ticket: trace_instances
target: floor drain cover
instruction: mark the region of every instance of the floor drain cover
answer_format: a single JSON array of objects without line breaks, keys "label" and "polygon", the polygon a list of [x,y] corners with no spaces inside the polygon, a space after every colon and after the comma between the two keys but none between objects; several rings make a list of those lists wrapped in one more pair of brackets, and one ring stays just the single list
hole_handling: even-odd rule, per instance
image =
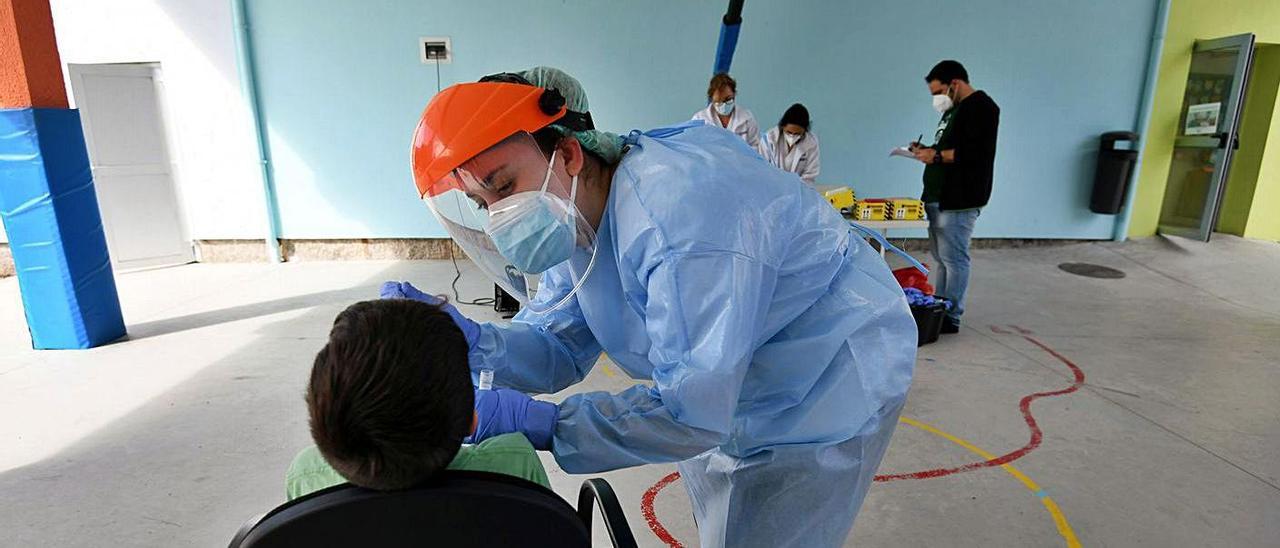
[{"label": "floor drain cover", "polygon": [[1063,263],[1058,265],[1060,269],[1069,273],[1077,275],[1095,278],[1114,279],[1124,278],[1126,275],[1123,271],[1100,265],[1085,263]]}]

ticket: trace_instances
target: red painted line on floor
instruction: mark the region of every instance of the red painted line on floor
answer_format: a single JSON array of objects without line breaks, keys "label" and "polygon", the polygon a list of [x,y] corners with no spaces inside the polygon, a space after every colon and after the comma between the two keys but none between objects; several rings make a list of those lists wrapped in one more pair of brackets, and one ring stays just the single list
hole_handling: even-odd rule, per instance
[{"label": "red painted line on floor", "polygon": [[683,546],[657,519],[654,507],[654,502],[658,493],[664,488],[680,478],[679,472],[674,472],[661,479],[647,490],[642,497],[641,506],[642,514],[649,527],[662,542],[673,548],[683,548]]},{"label": "red painted line on floor", "polygon": [[[1015,325],[1008,325],[1025,339],[1040,348],[1067,366],[1073,374],[1073,383],[1068,387],[1057,391],[1033,393],[1021,399],[1019,403],[1019,409],[1031,433],[1030,439],[1027,444],[1011,452],[993,459],[947,468],[940,468],[909,473],[878,475],[873,479],[877,482],[885,482],[909,479],[931,479],[979,469],[1001,466],[1017,460],[1039,447],[1043,439],[1043,434],[1030,410],[1031,403],[1040,398],[1064,395],[1077,391],[1085,382],[1085,375],[1081,369],[1069,359],[1038,340],[1030,336],[1033,332]],[[647,490],[642,498],[641,507],[643,516],[652,531],[664,543],[673,548],[683,548],[682,544],[672,536],[657,518],[654,507],[654,500],[660,491],[680,478],[679,472],[673,472],[660,480]],[[1015,334],[998,326],[992,325],[990,330],[999,334]]]},{"label": "red painted line on floor", "polygon": [[[1013,325],[1009,325],[1027,341],[1037,346],[1064,364],[1072,371],[1074,379],[1072,385],[1062,390],[1036,393],[1025,396],[1019,403],[1019,409],[1031,433],[1028,443],[1012,452],[989,460],[971,463],[955,467],[933,469],[909,473],[879,475],[875,477],[875,481],[882,482],[910,479],[930,479],[978,469],[1000,466],[1019,459],[1039,447],[1043,438],[1043,434],[1030,410],[1031,403],[1040,398],[1064,395],[1077,391],[1085,381],[1085,376],[1082,370],[1069,359],[1028,334],[1032,331]],[[1004,334],[1013,334],[997,326],[990,326],[993,332]]]}]

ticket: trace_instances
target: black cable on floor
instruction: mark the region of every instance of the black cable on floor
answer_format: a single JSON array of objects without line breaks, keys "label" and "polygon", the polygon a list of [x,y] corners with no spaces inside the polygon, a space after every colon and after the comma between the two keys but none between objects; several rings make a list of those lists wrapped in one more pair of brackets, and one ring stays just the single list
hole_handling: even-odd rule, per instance
[{"label": "black cable on floor", "polygon": [[457,286],[457,284],[461,277],[461,273],[456,258],[452,241],[448,242],[450,255],[455,271],[455,276],[451,285],[454,297],[454,302],[460,304],[478,306],[493,306],[497,303],[495,298],[481,298],[469,301],[461,299]]},{"label": "black cable on floor", "polygon": [[[452,281],[451,286],[454,298],[453,302],[459,304],[477,306],[493,306],[497,303],[495,298],[482,298],[471,300],[465,300],[461,299],[457,285],[462,275],[456,257],[454,250],[454,244],[451,239],[447,244],[449,250],[450,258],[455,269],[455,277]],[[436,69],[437,89],[437,95],[441,90],[440,61],[438,58],[435,62]]]}]

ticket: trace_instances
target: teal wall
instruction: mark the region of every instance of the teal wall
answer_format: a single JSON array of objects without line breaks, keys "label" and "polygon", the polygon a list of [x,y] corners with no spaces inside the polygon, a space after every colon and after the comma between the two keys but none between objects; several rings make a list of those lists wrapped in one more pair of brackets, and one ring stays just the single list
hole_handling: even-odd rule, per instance
[{"label": "teal wall", "polygon": [[[977,237],[1110,238],[1115,218],[1090,213],[1087,208],[1098,133],[1135,127],[1155,10],[1155,0],[1087,0],[1029,4],[1011,0],[889,2],[828,0],[784,2],[748,0],[732,74],[739,80],[739,103],[753,110],[767,128],[792,101],[807,104],[824,147],[822,183],[852,184],[860,196],[918,195],[921,165],[886,155],[890,148],[931,132],[936,120],[922,77],[940,58],[956,58],[968,67],[974,85],[989,92],[1003,108],[994,196],[977,227]],[[418,36],[450,36],[455,50],[454,63],[440,66],[441,85],[474,80],[485,74],[543,64],[558,66],[577,76],[588,89],[597,126],[621,132],[681,121],[703,105],[721,18],[727,2],[667,0],[639,2],[568,0],[554,2],[399,0],[257,0],[249,4],[261,96],[278,186],[283,234],[285,238],[364,238],[444,236],[416,195],[407,163],[410,135],[420,113],[436,89],[436,67],[420,63],[416,47]]]}]

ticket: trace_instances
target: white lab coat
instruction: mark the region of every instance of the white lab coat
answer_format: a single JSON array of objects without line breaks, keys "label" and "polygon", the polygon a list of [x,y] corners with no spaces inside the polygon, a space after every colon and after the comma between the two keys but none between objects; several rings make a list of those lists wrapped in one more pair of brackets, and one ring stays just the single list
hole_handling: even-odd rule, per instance
[{"label": "white lab coat", "polygon": [[736,105],[731,115],[727,127],[722,125],[713,105],[709,104],[708,106],[694,113],[692,120],[700,120],[710,125],[731,131],[740,137],[753,149],[758,149],[760,145],[760,135],[758,123],[752,112],[740,105]]},{"label": "white lab coat", "polygon": [[801,139],[793,146],[789,148],[779,128],[775,126],[767,132],[759,147],[760,154],[771,164],[785,171],[797,174],[800,178],[810,185],[814,185],[820,172],[819,138],[811,131],[807,131]]}]

